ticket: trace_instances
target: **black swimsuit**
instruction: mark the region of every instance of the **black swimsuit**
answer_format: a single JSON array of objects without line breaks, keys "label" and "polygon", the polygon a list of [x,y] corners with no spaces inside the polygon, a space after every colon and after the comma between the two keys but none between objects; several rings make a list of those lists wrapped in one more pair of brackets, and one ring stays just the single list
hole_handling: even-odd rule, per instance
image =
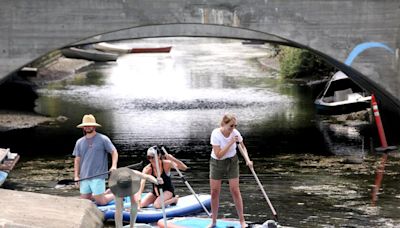
[{"label": "black swimsuit", "polygon": [[[161,187],[165,193],[165,191],[170,191],[173,195],[174,196],[175,196],[174,191],[174,187],[171,180],[171,177],[166,174],[164,170],[163,163],[162,161],[162,169],[161,178],[162,178],[164,183],[161,185],[157,185],[153,184],[153,189],[152,193],[156,196],[158,196],[158,195],[155,189],[157,188],[158,192]],[[152,172],[151,175],[157,178],[157,176],[153,175],[153,169],[152,164],[150,164]]]}]

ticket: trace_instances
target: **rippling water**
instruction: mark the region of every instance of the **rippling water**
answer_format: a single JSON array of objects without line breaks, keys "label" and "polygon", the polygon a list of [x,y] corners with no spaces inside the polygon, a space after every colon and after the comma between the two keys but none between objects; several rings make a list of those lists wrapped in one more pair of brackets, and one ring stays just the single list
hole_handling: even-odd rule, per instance
[{"label": "rippling water", "polygon": [[[400,197],[396,179],[400,165],[398,159],[390,157],[387,163],[383,186],[378,202],[371,202],[371,191],[380,157],[369,152],[374,140],[367,123],[352,122],[346,126],[335,124],[316,118],[312,104],[313,96],[308,88],[279,80],[276,72],[261,65],[257,59],[270,55],[270,49],[262,45],[250,46],[234,40],[173,38],[167,39],[152,39],[120,43],[126,46],[174,46],[170,54],[133,54],[121,56],[116,63],[95,64],[79,72],[72,78],[40,88],[36,111],[51,116],[65,115],[70,119],[66,123],[1,133],[1,147],[10,147],[15,152],[22,154],[22,159],[3,187],[12,189],[68,196],[78,196],[78,191],[74,189],[54,189],[57,180],[73,177],[73,159],[70,155],[75,142],[82,134],[76,127],[85,113],[93,113],[103,127],[98,130],[110,136],[120,152],[120,166],[138,162],[144,159],[144,152],[150,145],[166,145],[175,156],[183,160],[191,168],[185,175],[196,192],[209,192],[208,177],[208,160],[210,152],[209,137],[213,128],[217,127],[221,116],[228,111],[236,113],[239,119],[238,128],[243,135],[257,173],[278,213],[280,224],[298,227],[350,227],[395,226],[400,225],[397,202]],[[251,173],[242,162],[241,169],[241,188],[244,200],[246,217],[250,221],[262,222],[273,217]],[[224,183],[221,198],[221,216],[235,217],[236,213],[230,195],[228,186]],[[179,196],[190,193],[175,175],[174,180]],[[360,161],[349,165],[349,159]]]}]

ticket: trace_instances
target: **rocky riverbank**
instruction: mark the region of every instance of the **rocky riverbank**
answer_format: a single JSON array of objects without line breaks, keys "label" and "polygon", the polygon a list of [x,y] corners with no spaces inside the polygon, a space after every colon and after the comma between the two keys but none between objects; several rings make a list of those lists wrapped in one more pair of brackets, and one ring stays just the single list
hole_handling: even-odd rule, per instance
[{"label": "rocky riverbank", "polygon": [[69,118],[61,116],[54,118],[48,117],[32,112],[26,112],[7,110],[0,110],[0,131],[7,131],[15,129],[21,129],[34,127],[40,125],[50,125],[64,122]]},{"label": "rocky riverbank", "polygon": [[93,62],[85,60],[79,59],[73,59],[62,57],[60,57],[55,60],[49,64],[45,66],[38,69],[37,76],[31,79],[31,81],[39,85],[47,84],[49,82],[60,80],[62,80],[75,74],[76,72],[84,67],[91,65]]}]

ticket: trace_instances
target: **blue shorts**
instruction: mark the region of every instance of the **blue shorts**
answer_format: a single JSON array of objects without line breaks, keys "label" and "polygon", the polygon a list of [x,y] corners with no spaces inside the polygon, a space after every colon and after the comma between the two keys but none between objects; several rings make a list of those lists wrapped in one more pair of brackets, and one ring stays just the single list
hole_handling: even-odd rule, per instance
[{"label": "blue shorts", "polygon": [[94,179],[84,180],[80,182],[80,193],[83,194],[88,194],[92,193],[94,195],[99,195],[104,193],[106,189],[105,184],[105,179],[96,178]]}]

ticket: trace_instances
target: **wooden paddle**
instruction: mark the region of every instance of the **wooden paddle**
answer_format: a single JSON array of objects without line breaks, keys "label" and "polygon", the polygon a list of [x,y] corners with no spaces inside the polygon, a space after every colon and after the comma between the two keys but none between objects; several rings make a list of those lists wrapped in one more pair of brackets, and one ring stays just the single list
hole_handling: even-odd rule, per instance
[{"label": "wooden paddle", "polygon": [[[210,213],[202,202],[201,202],[196,194],[193,189],[183,175],[180,171],[176,166],[174,162],[172,161],[171,161],[174,168],[178,173],[184,183],[188,188],[199,203],[202,207],[209,217],[211,217],[211,213]],[[162,146],[161,148],[165,154],[166,155],[168,155],[168,153],[164,147]]]},{"label": "wooden paddle", "polygon": [[[66,185],[71,185],[76,183],[77,182],[89,179],[107,174],[108,174],[112,171],[106,171],[108,172],[98,174],[84,178],[80,179],[81,180],[64,179],[57,182],[57,186]],[[127,166],[125,167],[127,168],[131,168],[140,167],[142,165],[143,161],[141,161],[141,162]]]},{"label": "wooden paddle", "polygon": [[[250,169],[253,175],[267,202],[272,212],[272,213],[276,219],[277,221],[278,219],[278,217],[276,212],[265,191],[262,184],[261,183],[252,166],[249,166]],[[240,152],[244,158],[246,162],[246,166],[247,165],[251,162],[250,161],[246,148],[245,150],[239,142],[237,142],[237,146],[238,146]]]}]

